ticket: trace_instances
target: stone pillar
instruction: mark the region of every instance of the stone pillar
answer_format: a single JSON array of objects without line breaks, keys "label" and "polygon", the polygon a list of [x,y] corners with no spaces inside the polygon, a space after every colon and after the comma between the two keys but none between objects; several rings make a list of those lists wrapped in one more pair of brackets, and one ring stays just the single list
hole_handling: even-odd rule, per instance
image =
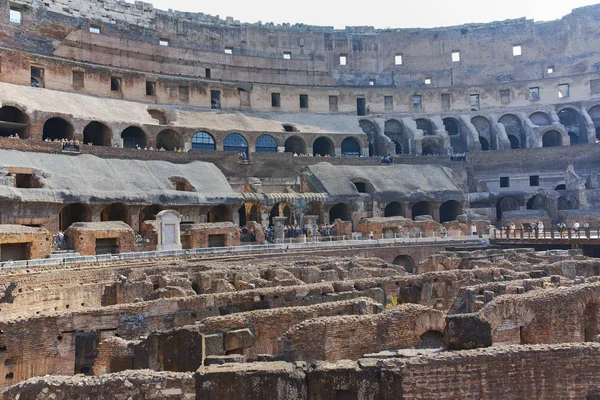
[{"label": "stone pillar", "polygon": [[180,236],[180,230],[181,216],[177,211],[171,210],[164,210],[157,214],[156,218],[158,239],[157,247],[157,251],[181,250],[182,248]]},{"label": "stone pillar", "polygon": [[274,231],[274,236],[275,242],[280,241],[280,242],[284,240],[284,229],[285,221],[288,219],[285,217],[273,217]]},{"label": "stone pillar", "polygon": [[306,235],[309,240],[312,240],[312,238],[318,235],[317,232],[317,224],[318,216],[314,215],[304,215],[304,226],[306,231]]}]

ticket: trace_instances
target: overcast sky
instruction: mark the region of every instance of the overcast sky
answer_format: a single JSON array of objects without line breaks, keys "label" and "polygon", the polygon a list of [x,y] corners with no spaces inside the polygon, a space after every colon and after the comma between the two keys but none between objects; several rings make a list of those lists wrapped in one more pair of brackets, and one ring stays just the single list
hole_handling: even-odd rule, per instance
[{"label": "overcast sky", "polygon": [[223,18],[230,16],[243,22],[305,23],[310,25],[333,26],[339,29],[349,26],[369,25],[378,28],[406,28],[419,27],[423,28],[458,25],[471,22],[486,22],[525,17],[539,21],[545,21],[557,19],[569,13],[571,9],[600,2],[600,0],[506,0],[499,1],[481,0],[375,0],[368,1],[350,0],[343,1],[325,0],[195,0],[145,0],[153,4],[157,9],[173,9],[183,11],[201,12],[212,15],[218,15]]}]

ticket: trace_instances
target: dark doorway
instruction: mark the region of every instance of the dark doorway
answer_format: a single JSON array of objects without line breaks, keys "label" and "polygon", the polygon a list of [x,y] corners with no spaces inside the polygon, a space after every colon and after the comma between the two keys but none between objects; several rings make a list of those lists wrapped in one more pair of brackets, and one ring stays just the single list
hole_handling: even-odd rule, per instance
[{"label": "dark doorway", "polygon": [[291,209],[288,204],[276,203],[272,208],[269,217],[269,224],[270,226],[274,225],[273,217],[285,217],[284,225],[291,225],[293,221],[292,220],[292,216]]},{"label": "dark doorway", "polygon": [[414,273],[415,271],[415,264],[416,264],[414,260],[411,256],[407,255],[398,255],[393,261],[394,266],[395,265],[401,266],[404,268],[406,272],[410,273]]},{"label": "dark doorway", "polygon": [[329,212],[329,222],[332,224],[335,220],[339,218],[343,221],[351,221],[351,215],[349,207],[343,203],[338,203],[331,208]]},{"label": "dark doorway", "polygon": [[208,223],[225,222],[231,222],[231,213],[229,207],[225,205],[219,205],[210,209],[208,213]]},{"label": "dark doorway", "polygon": [[208,235],[208,247],[225,247],[226,239],[225,234],[220,234],[216,235]]},{"label": "dark doorway", "polygon": [[123,140],[123,148],[136,148],[138,147],[144,149],[147,145],[147,140],[146,135],[142,129],[138,127],[133,126],[127,128],[121,133],[121,137]]},{"label": "dark doorway", "polygon": [[95,146],[111,146],[111,133],[109,128],[103,124],[96,121],[92,121],[84,128],[83,135],[84,139],[84,144],[91,144]]},{"label": "dark doorway", "polygon": [[487,139],[483,137],[480,136],[479,139],[481,145],[481,149],[484,151],[486,151],[490,150],[490,145]]},{"label": "dark doorway", "polygon": [[104,239],[96,239],[96,243],[95,248],[96,255],[107,254],[119,254],[119,246],[117,238],[106,238]]},{"label": "dark doorway", "polygon": [[418,216],[424,215],[428,215],[433,217],[433,208],[430,203],[425,201],[421,201],[413,205],[412,210],[412,214],[413,220]]},{"label": "dark doorway", "polygon": [[354,138],[350,137],[343,139],[341,146],[341,151],[342,155],[348,156],[352,156],[357,157],[361,155],[361,150],[359,142]]},{"label": "dark doorway", "polygon": [[423,135],[426,136],[430,136],[434,134],[431,122],[429,120],[422,118],[420,118],[415,120],[417,127],[417,129],[421,129],[423,131]]},{"label": "dark doorway", "polygon": [[28,260],[30,257],[30,253],[31,243],[8,243],[0,245],[0,261],[4,262],[12,260],[14,261],[19,260]]},{"label": "dark doorway", "polygon": [[497,220],[500,221],[502,217],[503,212],[508,211],[515,211],[520,209],[519,203],[515,198],[511,197],[505,197],[497,201],[496,208]]},{"label": "dark doorway", "polygon": [[384,212],[384,216],[387,217],[403,216],[402,208],[403,210],[403,208],[401,203],[396,201],[390,203],[385,207]]},{"label": "dark doorway", "polygon": [[420,336],[421,343],[419,348],[432,349],[444,348],[444,336],[442,332],[436,331],[431,330],[426,332]]},{"label": "dark doorway", "polygon": [[66,206],[62,208],[59,214],[59,229],[62,231],[66,230],[71,224],[78,222],[91,222],[91,210],[89,206],[85,204],[79,203],[75,203]]},{"label": "dark doorway", "polygon": [[0,137],[5,137],[14,135],[16,133],[22,139],[30,137],[29,130],[29,119],[25,113],[15,107],[5,106],[0,109]]},{"label": "dark doorway", "polygon": [[522,146],[520,146],[519,140],[516,136],[512,135],[508,135],[508,139],[509,139],[511,145],[511,149],[518,149]]},{"label": "dark doorway", "polygon": [[238,210],[239,227],[240,226],[242,227],[247,225],[246,216],[246,210],[244,205],[242,205]]},{"label": "dark doorway", "polygon": [[287,139],[286,140],[284,144],[285,148],[285,152],[294,153],[298,154],[298,155],[307,153],[306,152],[306,145],[303,139],[297,136],[292,136]]},{"label": "dark doorway", "polygon": [[357,115],[360,116],[365,116],[366,114],[366,99],[364,98],[357,98]]},{"label": "dark doorway", "polygon": [[130,212],[128,206],[123,203],[113,203],[102,210],[101,215],[101,221],[122,221],[131,226],[131,217]]},{"label": "dark doorway", "polygon": [[542,140],[543,144],[543,147],[552,147],[561,146],[562,144],[562,136],[558,131],[553,130],[546,132],[543,136]]},{"label": "dark doorway", "polygon": [[571,145],[587,143],[588,141],[587,134],[587,130],[584,123],[582,123],[581,119],[579,112],[574,109],[570,108],[566,108],[559,111],[558,115],[560,122],[564,127],[569,135]]},{"label": "dark doorway", "polygon": [[457,216],[462,212],[462,208],[461,203],[455,200],[451,200],[443,203],[440,207],[440,222],[442,223],[456,220]]},{"label": "dark doorway", "polygon": [[93,366],[98,354],[98,334],[95,332],[77,332],[75,336],[75,361],[74,374],[94,375]]},{"label": "dark doorway", "polygon": [[168,151],[173,151],[181,147],[179,136],[177,132],[170,130],[165,130],[160,132],[157,136],[156,143],[156,149],[164,149]]},{"label": "dark doorway", "polygon": [[155,220],[157,214],[164,210],[165,209],[161,206],[157,205],[152,205],[144,208],[140,211],[139,218],[139,226],[141,230],[144,221],[149,220]]},{"label": "dark doorway", "polygon": [[60,118],[49,118],[45,123],[43,127],[43,140],[68,139],[72,139],[73,137],[74,129],[70,123]]},{"label": "dark doorway", "polygon": [[329,138],[323,137],[319,137],[314,141],[313,146],[313,155],[318,157],[318,155],[323,157],[328,155],[333,157],[334,153],[334,148],[333,144]]}]

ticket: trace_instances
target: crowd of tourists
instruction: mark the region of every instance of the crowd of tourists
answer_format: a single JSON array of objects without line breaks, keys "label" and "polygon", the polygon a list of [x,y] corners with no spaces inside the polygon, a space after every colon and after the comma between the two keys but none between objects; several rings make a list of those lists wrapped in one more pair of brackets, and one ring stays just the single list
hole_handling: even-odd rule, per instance
[{"label": "crowd of tourists", "polygon": [[[521,227],[517,228],[514,222],[509,223],[502,227],[503,233],[506,236],[510,238],[514,237],[533,234],[534,237],[539,238],[539,237],[543,238],[547,236],[544,223],[540,220],[528,223],[523,223]],[[561,238],[564,238],[569,235],[573,237],[581,237],[583,230],[583,233],[586,238],[590,238],[591,232],[590,224],[587,221],[582,224],[577,220],[569,228],[566,223],[560,221],[557,225],[557,230]]]}]

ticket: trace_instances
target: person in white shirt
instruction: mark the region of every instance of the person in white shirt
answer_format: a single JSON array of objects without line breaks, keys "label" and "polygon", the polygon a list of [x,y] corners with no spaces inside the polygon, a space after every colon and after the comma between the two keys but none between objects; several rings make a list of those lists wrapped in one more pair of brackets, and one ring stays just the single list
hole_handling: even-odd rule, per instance
[{"label": "person in white shirt", "polygon": [[573,225],[573,234],[578,236],[579,238],[579,231],[580,225],[579,221],[576,220],[574,224]]}]

